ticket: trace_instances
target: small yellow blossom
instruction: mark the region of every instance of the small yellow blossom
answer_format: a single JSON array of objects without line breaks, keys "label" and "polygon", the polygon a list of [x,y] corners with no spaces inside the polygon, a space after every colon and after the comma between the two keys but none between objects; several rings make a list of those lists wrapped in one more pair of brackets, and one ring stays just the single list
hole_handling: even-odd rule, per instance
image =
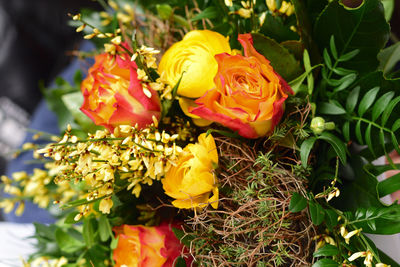
[{"label": "small yellow blossom", "polygon": [[233,1],[231,0],[226,0],[224,1],[226,6],[231,7],[233,5]]},{"label": "small yellow blossom", "polygon": [[237,11],[237,13],[238,15],[244,18],[246,18],[246,19],[251,17],[252,11],[251,9],[241,8]]}]

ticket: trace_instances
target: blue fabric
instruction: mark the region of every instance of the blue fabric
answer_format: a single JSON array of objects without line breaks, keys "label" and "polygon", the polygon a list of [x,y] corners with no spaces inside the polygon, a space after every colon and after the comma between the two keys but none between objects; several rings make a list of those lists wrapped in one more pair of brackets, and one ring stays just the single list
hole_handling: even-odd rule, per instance
[{"label": "blue fabric", "polygon": [[[58,123],[56,115],[48,109],[47,105],[44,100],[42,100],[32,115],[31,121],[29,128],[53,134],[59,135]],[[25,210],[22,216],[17,216],[12,212],[7,214],[3,214],[3,216],[6,221],[18,223],[31,223],[35,222],[44,223],[52,223],[56,220],[47,212],[49,211],[39,208],[37,205],[30,202],[25,202]],[[7,167],[6,175],[11,178],[12,173],[19,171],[24,171],[29,174],[32,173],[34,168],[41,168],[44,166],[40,164],[25,164],[25,162],[33,159],[33,156],[31,152],[21,153],[17,158],[12,160]],[[88,61],[81,61],[75,58],[71,63],[60,75],[63,79],[72,84],[75,73],[79,69],[87,69]],[[89,42],[86,41],[82,43],[80,50],[83,51],[90,51],[94,49],[94,46]],[[32,139],[33,134],[28,132],[23,143],[30,142],[40,144],[45,142]]]}]

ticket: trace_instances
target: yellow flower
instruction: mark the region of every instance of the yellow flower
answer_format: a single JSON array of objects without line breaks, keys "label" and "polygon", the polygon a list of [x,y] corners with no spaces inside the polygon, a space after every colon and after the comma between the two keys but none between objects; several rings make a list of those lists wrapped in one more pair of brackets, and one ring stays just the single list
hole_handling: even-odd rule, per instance
[{"label": "yellow flower", "polygon": [[231,49],[227,38],[216,32],[205,30],[195,30],[186,34],[182,41],[176,43],[169,48],[162,58],[159,67],[159,71],[163,78],[173,87],[183,75],[181,82],[178,89],[178,95],[193,98],[197,98],[201,96],[208,90],[214,88],[214,78],[218,69],[217,61],[215,60],[214,55],[222,53],[231,53]]},{"label": "yellow flower", "polygon": [[[194,144],[190,144],[185,147],[183,153],[179,156],[177,164],[170,169],[162,181],[164,190],[167,195],[175,199],[172,203],[175,207],[183,209],[196,208],[201,208],[209,204],[214,208],[218,208],[218,192],[217,179],[214,173],[214,170],[218,163],[218,155],[214,139],[211,135],[206,136],[205,132],[198,137],[198,143]],[[214,196],[210,197],[211,193]]]}]

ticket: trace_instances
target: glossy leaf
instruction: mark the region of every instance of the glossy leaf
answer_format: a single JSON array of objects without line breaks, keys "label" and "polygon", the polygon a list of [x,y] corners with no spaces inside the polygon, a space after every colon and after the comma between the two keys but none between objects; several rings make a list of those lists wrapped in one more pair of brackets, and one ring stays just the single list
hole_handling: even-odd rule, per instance
[{"label": "glossy leaf", "polygon": [[392,129],[390,129],[394,132],[397,131],[400,127],[400,119],[397,119],[392,126]]},{"label": "glossy leaf", "polygon": [[350,113],[352,113],[354,110],[357,104],[358,99],[360,91],[360,86],[357,86],[351,91],[347,98],[346,105],[346,110]]},{"label": "glossy leaf", "polygon": [[330,49],[332,54],[335,60],[336,59],[337,61],[338,57],[338,53],[336,47],[334,35],[332,35],[330,39]]},{"label": "glossy leaf", "polygon": [[292,54],[283,46],[278,43],[274,40],[268,37],[264,36],[260,34],[252,34],[253,40],[253,44],[256,50],[271,62],[271,64],[275,71],[279,74],[286,80],[290,81],[300,75],[302,71],[299,61],[296,60],[293,54]]},{"label": "glossy leaf", "polygon": [[331,259],[325,258],[320,260],[319,260],[312,265],[312,267],[338,267],[339,265],[338,263]]},{"label": "glossy leaf", "polygon": [[355,132],[357,140],[362,146],[364,143],[361,131],[361,121],[359,120],[356,125]]},{"label": "glossy leaf", "polygon": [[326,141],[331,144],[336,153],[343,164],[345,164],[347,156],[346,157],[347,150],[345,144],[339,138],[334,135],[330,133],[325,131],[319,137],[318,135],[318,139],[321,139]]},{"label": "glossy leaf", "polygon": [[381,115],[388,105],[389,103],[392,99],[394,95],[394,92],[387,92],[378,99],[373,106],[372,115],[372,121],[376,121],[379,116]]},{"label": "glossy leaf", "polygon": [[61,250],[67,253],[72,253],[77,251],[83,248],[84,244],[59,228],[58,228],[55,233],[56,242]]},{"label": "glossy leaf", "polygon": [[382,126],[385,126],[389,118],[392,113],[394,108],[400,103],[400,96],[397,97],[391,101],[385,109],[382,115],[382,119],[381,120]]},{"label": "glossy leaf", "polygon": [[210,6],[208,7],[191,19],[191,21],[195,21],[203,19],[213,19],[219,16],[219,10],[214,6]]},{"label": "glossy leaf", "polygon": [[371,89],[370,89],[362,98],[360,102],[358,110],[358,114],[361,116],[365,115],[364,114],[373,103],[375,100],[378,92],[380,88],[379,87],[375,87]]},{"label": "glossy leaf", "polygon": [[272,38],[278,42],[281,42],[289,40],[299,40],[299,35],[291,30],[290,31],[289,27],[285,26],[283,19],[281,17],[275,16],[269,13],[267,13],[265,19],[265,20],[260,30],[260,33],[271,38]]},{"label": "glossy leaf", "polygon": [[313,222],[313,224],[318,226],[319,225],[323,222],[325,215],[323,207],[318,203],[316,202],[310,201],[309,204],[309,210],[312,222]]},{"label": "glossy leaf", "polygon": [[[383,10],[379,0],[368,0],[359,8],[350,10],[341,5],[339,1],[335,0],[330,2],[318,18],[315,24],[315,30],[314,34],[316,41],[321,48],[329,47],[331,36],[340,37],[335,39],[335,43],[339,61],[346,61],[340,63],[341,66],[349,69],[356,70],[362,74],[376,69],[379,63],[376,56],[386,43],[389,37],[390,31],[389,26],[385,19]],[[357,48],[359,53],[355,52]]]},{"label": "glossy leaf", "polygon": [[337,115],[345,114],[346,112],[347,111],[343,108],[332,103],[327,102],[323,102],[318,105],[318,112],[322,114]]},{"label": "glossy leaf", "polygon": [[94,237],[97,226],[97,224],[96,220],[92,217],[88,216],[90,217],[86,217],[83,221],[83,225],[82,234],[84,238],[86,245],[89,248],[91,248],[95,243]]},{"label": "glossy leaf", "polygon": [[341,81],[342,83],[337,87],[332,91],[334,92],[339,92],[346,89],[356,80],[357,76],[355,73],[350,73],[342,78]]},{"label": "glossy leaf", "polygon": [[365,134],[365,140],[369,150],[370,150],[372,154],[376,159],[376,157],[373,146],[371,138],[372,138],[371,136],[371,132],[372,124],[368,124]]},{"label": "glossy leaf", "polygon": [[102,215],[99,219],[99,230],[100,240],[103,242],[107,241],[112,235],[112,232],[110,223],[106,216]]},{"label": "glossy leaf", "polygon": [[307,207],[307,199],[300,195],[299,193],[295,192],[292,195],[292,197],[289,206],[289,211],[295,213],[301,211]]},{"label": "glossy leaf", "polygon": [[351,122],[347,121],[343,124],[342,133],[343,131],[343,136],[346,142],[349,142],[350,140],[350,123]]},{"label": "glossy leaf", "polygon": [[328,244],[326,244],[326,245],[322,247],[315,252],[314,251],[313,257],[331,256],[335,256],[339,254],[340,253],[339,249],[335,246]]},{"label": "glossy leaf", "polygon": [[385,196],[393,193],[400,189],[400,173],[399,173],[389,177],[382,181],[378,183],[378,192],[380,197],[384,197]]},{"label": "glossy leaf", "polygon": [[308,158],[311,151],[317,138],[314,137],[310,137],[303,142],[300,148],[300,157],[303,167],[306,167],[308,163]]},{"label": "glossy leaf", "polygon": [[382,50],[378,55],[378,59],[380,62],[379,69],[383,71],[384,75],[388,74],[396,65],[400,60],[400,42],[397,42],[397,43]]}]

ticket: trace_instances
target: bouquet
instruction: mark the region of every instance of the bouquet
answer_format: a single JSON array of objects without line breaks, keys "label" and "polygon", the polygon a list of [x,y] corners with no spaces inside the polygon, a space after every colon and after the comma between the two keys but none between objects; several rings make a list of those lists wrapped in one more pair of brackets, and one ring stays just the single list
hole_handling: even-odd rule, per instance
[{"label": "bouquet", "polygon": [[[385,204],[380,199],[400,190],[399,173],[379,182],[378,176],[400,168],[390,157],[399,150],[400,74],[394,67],[400,59],[399,46],[390,35],[389,21],[395,1],[365,0],[323,0],[181,1],[169,0],[158,4],[154,1],[98,0],[105,11],[82,10],[81,14],[71,14],[71,25],[97,46],[94,51],[74,51],[79,58],[90,62],[89,70],[78,71],[73,85],[58,79],[58,88],[44,91],[50,109],[59,116],[59,126],[63,131],[61,137],[38,132],[35,137],[48,140],[45,144],[26,143],[19,153],[34,149],[33,157],[44,165],[32,173],[18,172],[9,177],[2,177],[4,191],[12,196],[1,200],[0,206],[7,212],[23,213],[26,200],[52,211],[58,222],[50,225],[35,224],[38,251],[24,262],[24,266],[179,266],[400,266],[375,246],[365,234],[394,234],[400,232],[400,207],[397,203]],[[376,164],[376,160],[383,157],[382,164]]]}]

